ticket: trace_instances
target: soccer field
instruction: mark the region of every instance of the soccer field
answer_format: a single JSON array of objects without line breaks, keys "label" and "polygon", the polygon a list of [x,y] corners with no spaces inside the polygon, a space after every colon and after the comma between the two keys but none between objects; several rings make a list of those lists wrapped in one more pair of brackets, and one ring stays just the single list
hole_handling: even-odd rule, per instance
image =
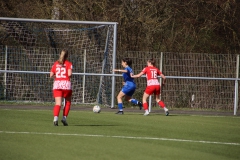
[{"label": "soccer field", "polygon": [[64,126],[60,123],[58,127],[54,127],[52,123],[52,110],[29,110],[7,109],[0,109],[1,114],[0,119],[1,123],[0,128],[0,152],[2,160],[17,159],[19,160],[46,159],[56,160],[63,159],[110,160],[131,160],[154,159],[184,160],[191,159],[198,160],[209,159],[213,160],[240,159],[240,117],[234,116],[213,116],[173,114],[166,116],[163,114],[152,114],[148,116],[143,116],[142,113],[127,112],[123,115],[116,115],[112,112],[102,112],[98,114],[90,111],[70,111],[68,120],[69,126]]}]

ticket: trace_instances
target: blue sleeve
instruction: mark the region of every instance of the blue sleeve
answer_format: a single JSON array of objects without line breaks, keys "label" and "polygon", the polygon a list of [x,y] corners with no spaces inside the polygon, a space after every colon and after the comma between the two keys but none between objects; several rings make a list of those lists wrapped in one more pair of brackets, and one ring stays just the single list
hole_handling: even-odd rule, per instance
[{"label": "blue sleeve", "polygon": [[130,76],[130,73],[133,73],[133,70],[129,67],[128,67],[125,69],[129,72],[127,72]]}]

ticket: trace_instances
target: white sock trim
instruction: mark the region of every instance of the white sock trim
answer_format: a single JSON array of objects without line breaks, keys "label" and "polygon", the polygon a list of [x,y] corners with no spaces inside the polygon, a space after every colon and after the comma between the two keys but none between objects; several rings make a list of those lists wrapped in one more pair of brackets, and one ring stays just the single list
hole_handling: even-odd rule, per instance
[{"label": "white sock trim", "polygon": [[54,121],[58,121],[58,116],[54,116]]}]

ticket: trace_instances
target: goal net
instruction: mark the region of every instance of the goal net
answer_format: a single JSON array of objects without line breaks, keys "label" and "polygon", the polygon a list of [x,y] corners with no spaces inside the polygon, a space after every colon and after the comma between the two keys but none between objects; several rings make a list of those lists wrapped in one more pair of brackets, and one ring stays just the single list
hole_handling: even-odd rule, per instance
[{"label": "goal net", "polygon": [[114,39],[115,33],[116,23],[98,22],[61,21],[51,20],[10,19],[0,19],[0,49],[1,53],[0,60],[0,80],[0,99],[10,101],[50,102],[53,102],[52,89],[53,80],[49,78],[49,72],[53,64],[59,57],[60,51],[64,48],[68,50],[70,54],[68,59],[73,63],[73,69],[72,84],[73,92],[72,103],[98,103],[109,106],[111,105],[112,85],[112,77],[108,76],[99,76],[105,74],[112,74],[115,45]]}]

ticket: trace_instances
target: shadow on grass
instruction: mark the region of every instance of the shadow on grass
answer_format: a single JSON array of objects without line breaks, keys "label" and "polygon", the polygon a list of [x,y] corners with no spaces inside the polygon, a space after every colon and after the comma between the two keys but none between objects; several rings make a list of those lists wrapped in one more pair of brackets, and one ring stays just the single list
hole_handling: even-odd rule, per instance
[{"label": "shadow on grass", "polygon": [[119,126],[117,125],[100,125],[102,124],[97,125],[93,125],[89,124],[90,125],[84,124],[78,124],[76,125],[68,125],[71,126],[84,126],[95,127],[108,126],[112,127],[113,126]]},{"label": "shadow on grass", "polygon": [[170,115],[170,114],[167,116],[163,114],[151,114],[147,116],[154,116],[167,117],[177,116],[181,116],[182,115],[177,115],[173,114],[175,115]]},{"label": "shadow on grass", "polygon": [[123,115],[119,115],[122,116],[127,115],[125,116],[131,115],[135,115],[140,116],[138,115],[145,117],[158,116],[162,116],[160,117],[164,116],[167,117],[172,116],[189,116],[191,115],[183,114],[170,114],[167,116],[165,114],[157,113],[151,113],[147,116],[145,116],[141,113],[142,114],[132,113],[127,113]]}]

